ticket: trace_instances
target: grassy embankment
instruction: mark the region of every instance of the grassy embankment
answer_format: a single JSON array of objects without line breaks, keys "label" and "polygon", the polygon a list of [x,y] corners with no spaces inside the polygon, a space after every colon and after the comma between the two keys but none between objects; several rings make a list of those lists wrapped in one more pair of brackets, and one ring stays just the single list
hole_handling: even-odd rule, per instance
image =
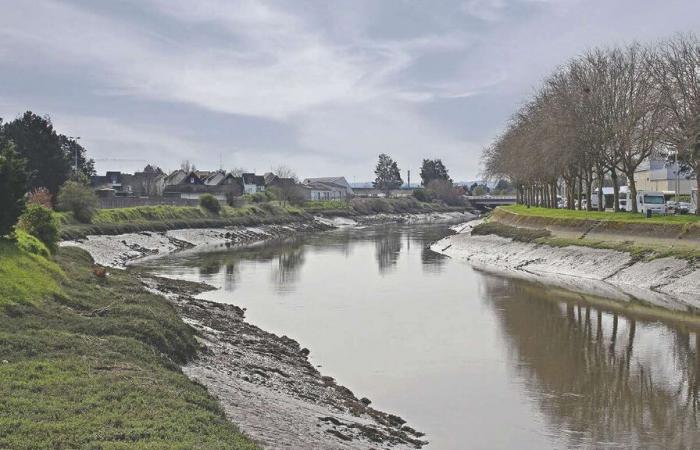
[{"label": "grassy embankment", "polygon": [[471,234],[480,235],[492,234],[520,241],[560,247],[572,245],[625,252],[631,254],[634,259],[647,260],[665,257],[675,257],[695,261],[700,260],[700,247],[697,238],[700,233],[700,217],[689,215],[667,216],[654,216],[648,219],[640,214],[625,213],[574,211],[569,210],[538,208],[529,208],[518,205],[497,208],[485,222],[475,227]]},{"label": "grassy embankment", "polygon": [[198,346],[193,330],[180,319],[172,306],[162,297],[146,292],[138,280],[127,272],[115,270],[106,278],[97,278],[92,271],[92,261],[88,254],[75,248],[61,249],[55,257],[44,257],[42,244],[24,235],[17,243],[0,238],[0,392],[0,448],[166,448],[258,448],[226,420],[217,400],[208,395],[204,387],[189,380],[178,366],[194,356]]},{"label": "grassy embankment", "polygon": [[152,206],[98,210],[90,224],[80,224],[68,213],[58,213],[61,226],[61,239],[76,239],[92,234],[117,234],[144,231],[161,231],[185,228],[212,228],[237,225],[250,226],[311,220],[312,216],[319,214],[329,216],[357,216],[381,213],[414,213],[444,211],[461,211],[465,208],[455,208],[433,203],[423,203],[411,198],[378,199],[356,199],[350,202],[336,201],[309,202],[302,207],[283,206],[276,202],[255,203],[236,208],[225,206],[218,215],[196,207]]}]

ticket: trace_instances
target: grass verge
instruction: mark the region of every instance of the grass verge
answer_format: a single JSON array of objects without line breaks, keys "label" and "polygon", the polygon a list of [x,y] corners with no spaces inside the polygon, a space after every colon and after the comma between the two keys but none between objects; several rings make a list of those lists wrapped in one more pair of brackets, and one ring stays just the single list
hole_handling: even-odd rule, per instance
[{"label": "grass verge", "polygon": [[57,213],[61,224],[61,239],[66,240],[79,239],[89,235],[133,233],[144,231],[163,231],[188,228],[216,228],[230,226],[254,226],[266,224],[277,224],[311,220],[313,216],[319,214],[329,216],[356,216],[383,213],[419,213],[445,211],[463,211],[464,208],[450,207],[434,203],[424,203],[411,198],[370,198],[368,199],[354,199],[350,202],[340,201],[322,201],[310,202],[301,207],[282,205],[278,202],[255,203],[236,208],[224,206],[219,214],[214,214],[197,207],[151,206],[128,208],[98,210],[90,224],[82,224],[75,220],[70,213]]},{"label": "grass verge", "polygon": [[193,330],[180,319],[172,306],[162,297],[147,292],[133,274],[114,269],[105,280],[94,277],[91,256],[77,248],[62,248],[52,261],[27,252],[10,241],[0,241],[0,283],[3,287],[0,301],[0,448],[91,448],[118,449],[163,448],[250,449],[258,448],[227,421],[217,401],[209,395],[204,387],[188,379],[179,369],[179,365],[192,358],[198,347]]},{"label": "grass verge", "polygon": [[578,246],[591,248],[611,250],[628,253],[636,260],[645,261],[667,257],[673,257],[690,261],[700,261],[700,249],[681,246],[672,247],[664,245],[641,244],[633,241],[608,241],[592,239],[585,239],[565,238],[553,236],[549,230],[518,227],[491,221],[487,221],[476,225],[472,230],[472,235],[494,235],[512,239],[519,242],[533,243],[557,247]]},{"label": "grass verge", "polygon": [[523,205],[511,205],[498,207],[504,210],[516,214],[555,219],[609,221],[627,223],[639,223],[700,224],[700,216],[692,215],[655,215],[648,219],[642,214],[623,212],[616,213],[612,212],[586,211],[532,207],[528,208]]}]

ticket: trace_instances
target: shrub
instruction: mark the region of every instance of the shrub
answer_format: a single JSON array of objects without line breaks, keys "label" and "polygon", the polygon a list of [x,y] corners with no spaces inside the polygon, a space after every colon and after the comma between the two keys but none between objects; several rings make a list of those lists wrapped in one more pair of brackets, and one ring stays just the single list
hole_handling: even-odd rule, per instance
[{"label": "shrub", "polygon": [[439,200],[451,206],[462,206],[464,203],[463,197],[463,192],[460,188],[454,187],[450,181],[442,180],[432,180],[426,188],[426,192],[431,198]]},{"label": "shrub", "polygon": [[248,194],[247,198],[252,202],[255,203],[263,203],[271,199],[272,198],[272,194],[271,193],[263,192],[257,192],[252,194]]},{"label": "shrub", "polygon": [[26,210],[19,219],[18,227],[30,235],[35,237],[41,241],[51,253],[56,252],[59,235],[58,221],[51,210],[41,205],[32,203],[28,205]]},{"label": "shrub", "polygon": [[219,214],[221,210],[221,206],[219,201],[211,194],[205,194],[200,197],[200,206],[204,209],[211,213],[215,214]]},{"label": "shrub", "polygon": [[67,181],[60,189],[58,195],[58,209],[62,211],[68,211],[72,212],[76,220],[83,223],[90,223],[96,211],[97,203],[97,197],[91,188],[83,184],[73,181]]},{"label": "shrub", "polygon": [[46,208],[51,209],[53,208],[52,197],[51,193],[47,188],[43,187],[37,187],[31,191],[28,195],[27,199],[27,203],[40,205]]},{"label": "shrub", "polygon": [[17,241],[17,248],[25,252],[49,258],[50,252],[46,245],[37,238],[18,228],[14,233]]},{"label": "shrub", "polygon": [[413,191],[413,197],[417,200],[423,202],[427,202],[431,201],[430,197],[428,195],[425,190],[425,189],[420,188],[422,189],[417,189]]}]

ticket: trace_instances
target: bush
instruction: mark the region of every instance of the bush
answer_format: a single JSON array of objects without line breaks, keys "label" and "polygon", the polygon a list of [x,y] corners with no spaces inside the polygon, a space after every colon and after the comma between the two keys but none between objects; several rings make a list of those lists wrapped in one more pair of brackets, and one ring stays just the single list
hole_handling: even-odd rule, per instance
[{"label": "bush", "polygon": [[215,214],[219,214],[221,210],[221,206],[219,201],[211,194],[205,194],[200,197],[200,206],[211,213]]},{"label": "bush", "polygon": [[427,202],[431,201],[430,197],[428,195],[425,190],[425,189],[420,188],[422,189],[417,189],[413,191],[413,197],[417,200],[423,202]]},{"label": "bush", "polygon": [[460,188],[454,187],[450,181],[442,180],[434,180],[430,182],[426,188],[426,192],[429,197],[433,199],[439,200],[450,206],[460,206],[464,205],[463,192]]},{"label": "bush", "polygon": [[271,199],[272,198],[272,194],[271,193],[263,192],[255,192],[257,193],[249,194],[245,197],[250,201],[254,203],[263,203]]},{"label": "bush", "polygon": [[38,204],[29,204],[24,212],[19,219],[18,228],[35,237],[41,241],[51,253],[56,251],[59,238],[59,232],[58,221],[51,210]]},{"label": "bush", "polygon": [[97,197],[91,188],[83,184],[73,181],[67,181],[60,189],[58,195],[58,209],[62,211],[68,211],[72,212],[76,220],[83,223],[90,223],[96,211],[97,205]]},{"label": "bush", "polygon": [[45,244],[35,237],[20,229],[15,230],[15,235],[17,243],[17,248],[25,252],[48,258],[51,253]]},{"label": "bush", "polygon": [[28,195],[27,199],[27,203],[40,205],[46,208],[51,209],[53,208],[52,197],[51,193],[47,188],[43,187],[37,187],[31,191]]}]

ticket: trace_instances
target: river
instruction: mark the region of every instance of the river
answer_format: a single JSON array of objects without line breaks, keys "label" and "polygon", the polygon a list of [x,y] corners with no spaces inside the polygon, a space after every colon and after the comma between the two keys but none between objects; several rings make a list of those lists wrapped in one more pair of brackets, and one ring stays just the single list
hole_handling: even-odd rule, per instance
[{"label": "river", "polygon": [[362,229],[350,228],[292,238],[243,249],[212,248],[178,253],[141,263],[153,272],[167,276],[210,283],[219,289],[200,295],[206,299],[245,307],[248,320],[266,330],[294,338],[310,350],[312,362],[361,397],[369,397],[376,408],[398,414],[426,435],[432,449],[507,448],[624,447],[697,448],[700,444],[697,416],[700,364],[698,331],[690,325],[602,310],[581,299],[528,282],[489,275],[426,249],[429,244],[449,233],[447,225],[417,226],[385,225]]}]

